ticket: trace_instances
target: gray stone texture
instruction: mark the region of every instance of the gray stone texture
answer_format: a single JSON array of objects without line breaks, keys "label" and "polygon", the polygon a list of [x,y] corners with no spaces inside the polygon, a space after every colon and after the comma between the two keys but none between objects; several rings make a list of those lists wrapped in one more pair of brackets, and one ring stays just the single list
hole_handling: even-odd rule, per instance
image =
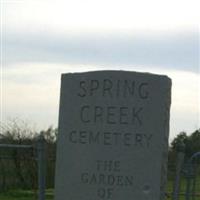
[{"label": "gray stone texture", "polygon": [[62,75],[60,104],[59,125],[59,130],[57,148],[56,175],[55,190],[55,200],[98,200],[102,199],[119,200],[163,200],[167,169],[168,136],[169,132],[169,114],[171,99],[171,81],[167,76],[144,73],[121,71],[96,71],[83,73],[65,74]]}]

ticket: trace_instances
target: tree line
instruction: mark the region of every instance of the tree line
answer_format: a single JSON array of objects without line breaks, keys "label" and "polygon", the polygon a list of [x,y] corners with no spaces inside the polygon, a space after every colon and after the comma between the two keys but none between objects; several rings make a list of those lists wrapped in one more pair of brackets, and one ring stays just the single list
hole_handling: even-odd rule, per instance
[{"label": "tree line", "polygon": [[[37,190],[37,153],[35,148],[29,149],[1,148],[0,148],[0,191],[4,190],[4,191],[12,188],[31,189]],[[49,127],[47,130],[43,130],[39,132],[35,131],[26,123],[18,120],[14,120],[10,122],[5,124],[0,124],[1,128],[0,135],[0,144],[6,144],[33,145],[37,145],[37,141],[40,134],[43,134],[45,140],[46,152],[46,184],[47,188],[54,188],[55,163],[56,161],[56,144],[58,131],[57,128]],[[184,145],[185,158],[185,162],[195,153],[200,151],[200,129],[198,129],[193,132],[189,134],[182,132],[177,135],[169,145],[168,172],[170,178],[170,174],[174,174],[175,169],[176,157],[176,151],[179,147]]]}]

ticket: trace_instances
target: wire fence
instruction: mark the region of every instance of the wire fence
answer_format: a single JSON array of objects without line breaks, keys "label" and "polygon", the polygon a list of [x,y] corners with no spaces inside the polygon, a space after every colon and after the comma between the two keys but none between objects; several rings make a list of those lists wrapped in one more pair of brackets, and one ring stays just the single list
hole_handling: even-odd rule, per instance
[{"label": "wire fence", "polygon": [[[45,144],[44,138],[40,138],[34,145],[4,144],[0,144],[0,191],[7,191],[11,189],[18,189],[33,190],[33,199],[45,200],[45,189],[48,188],[54,189],[55,166],[55,162],[56,158],[55,153],[55,145],[53,148],[50,144],[47,149],[47,144]],[[178,151],[176,157],[176,163],[168,162],[168,181],[166,191],[166,199],[173,200],[196,200],[200,199],[200,156],[193,157],[193,159],[186,162],[183,151]],[[200,155],[198,153],[195,155]]]},{"label": "wire fence", "polygon": [[35,194],[38,190],[38,200],[45,200],[46,176],[46,148],[44,136],[40,135],[37,140],[37,142],[33,145],[11,144],[0,144],[0,191],[5,191],[9,189],[15,188],[26,189],[31,189],[35,191]]}]

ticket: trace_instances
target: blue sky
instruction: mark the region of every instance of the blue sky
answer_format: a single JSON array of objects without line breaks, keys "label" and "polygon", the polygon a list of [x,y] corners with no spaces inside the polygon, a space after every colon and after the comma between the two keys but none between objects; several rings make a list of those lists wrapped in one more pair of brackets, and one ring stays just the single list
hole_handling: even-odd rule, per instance
[{"label": "blue sky", "polygon": [[173,82],[170,130],[170,139],[181,131],[191,132],[200,127],[199,121],[199,78],[199,28],[198,3],[185,1],[162,1],[154,0],[150,2],[145,0],[137,1],[122,0],[116,1],[112,0],[108,1],[87,0],[83,2],[78,0],[70,1],[50,1],[45,0],[37,1],[10,0],[1,2],[1,45],[2,49],[1,56],[1,122],[17,117],[31,122],[36,125],[36,129],[46,128],[52,124],[57,127],[60,81],[60,73],[94,70],[118,69],[166,74],[171,77]]}]

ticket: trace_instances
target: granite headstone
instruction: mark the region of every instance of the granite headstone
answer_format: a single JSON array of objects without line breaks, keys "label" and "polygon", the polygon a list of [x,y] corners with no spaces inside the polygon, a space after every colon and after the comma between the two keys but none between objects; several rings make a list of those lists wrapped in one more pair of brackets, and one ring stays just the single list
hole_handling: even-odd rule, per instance
[{"label": "granite headstone", "polygon": [[57,148],[56,175],[55,194],[55,200],[99,200],[103,199],[110,200],[159,200],[163,199],[166,176],[169,126],[169,114],[171,98],[171,81],[167,76],[144,73],[121,71],[94,71],[94,72],[62,74],[59,121],[59,130]]}]

